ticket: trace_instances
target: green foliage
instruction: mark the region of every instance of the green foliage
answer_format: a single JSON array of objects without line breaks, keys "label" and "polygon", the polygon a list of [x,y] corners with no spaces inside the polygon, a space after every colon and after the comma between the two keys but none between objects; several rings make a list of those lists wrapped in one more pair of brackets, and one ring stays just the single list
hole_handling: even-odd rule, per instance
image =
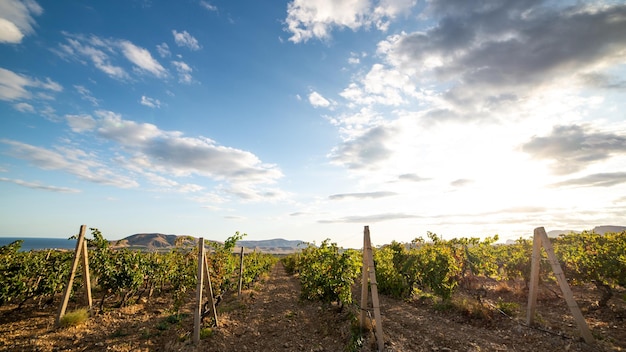
[{"label": "green foliage", "polygon": [[23,241],[19,240],[5,246],[0,247],[0,305],[11,303],[23,304],[30,298],[40,297],[40,301],[46,297],[53,297],[56,293],[61,292],[69,275],[72,254],[68,252],[46,251],[39,251],[19,252]]},{"label": "green foliage", "polygon": [[351,288],[360,273],[361,265],[361,258],[358,251],[352,250],[341,250],[336,243],[331,243],[328,238],[318,247],[312,244],[303,249],[299,256],[297,269],[302,287],[302,297],[311,300],[319,300],[323,302],[337,302],[342,305],[352,303]]},{"label": "green foliage", "polygon": [[613,289],[618,286],[626,287],[626,232],[618,233],[607,233],[603,235],[586,231],[582,233],[563,235],[553,241],[555,250],[562,265],[566,277],[576,283],[590,282],[594,283],[602,294],[598,303],[601,307],[606,305],[608,301],[613,295]]}]

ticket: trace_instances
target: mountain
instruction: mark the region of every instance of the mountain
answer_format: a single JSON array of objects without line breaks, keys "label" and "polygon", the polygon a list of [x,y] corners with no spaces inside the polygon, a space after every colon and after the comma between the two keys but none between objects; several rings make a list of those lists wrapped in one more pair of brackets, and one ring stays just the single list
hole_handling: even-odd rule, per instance
[{"label": "mountain", "polygon": [[[114,241],[110,241],[113,248],[124,248],[151,251],[166,251],[174,247],[181,242],[188,245],[195,245],[197,242],[197,238],[170,234],[152,233],[141,233],[132,235],[120,240]],[[236,247],[245,247],[246,251],[256,250],[260,252],[280,254],[286,254],[295,252],[301,249],[299,245],[306,242],[298,240],[271,239],[269,240],[255,240],[238,241]]]},{"label": "mountain", "polygon": [[603,226],[598,226],[594,227],[593,232],[600,234],[604,234],[609,232],[612,233],[620,233],[626,231],[626,226],[620,226],[607,225]]},{"label": "mountain", "polygon": [[[606,233],[620,233],[626,230],[626,226],[603,225],[605,226],[598,226],[594,227],[591,231],[595,233],[603,235]],[[547,232],[548,237],[555,238],[562,234],[579,233],[582,231],[566,230],[554,230]]]},{"label": "mountain", "polygon": [[286,254],[295,252],[300,250],[306,242],[298,240],[271,239],[269,240],[250,240],[238,241],[236,244],[237,247],[244,247],[247,249],[252,249],[267,253],[280,254]]},{"label": "mountain", "polygon": [[135,234],[118,241],[111,241],[112,246],[115,248],[126,248],[135,249],[154,250],[165,249],[176,246],[177,235],[169,235],[157,233],[142,233],[140,234]]}]

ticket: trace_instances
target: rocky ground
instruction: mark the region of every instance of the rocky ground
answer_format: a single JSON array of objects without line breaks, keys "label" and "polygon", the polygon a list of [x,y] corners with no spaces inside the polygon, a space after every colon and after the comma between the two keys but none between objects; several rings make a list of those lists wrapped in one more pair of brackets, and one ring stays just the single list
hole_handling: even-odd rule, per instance
[{"label": "rocky ground", "polygon": [[[244,291],[241,297],[229,295],[218,306],[218,326],[212,328],[207,320],[200,345],[191,344],[192,318],[192,292],[181,319],[176,319],[167,308],[172,305],[166,297],[158,297],[123,308],[112,308],[91,318],[80,326],[63,329],[54,327],[56,304],[42,308],[33,303],[18,310],[15,306],[0,306],[0,351],[346,351],[373,351],[377,345],[371,330],[359,341],[354,324],[359,311],[355,306],[340,310],[337,306],[299,300],[300,288],[297,278],[287,275],[279,262],[270,274],[252,290]],[[382,321],[386,351],[626,351],[626,303],[623,297],[614,297],[605,309],[595,309],[596,293],[592,287],[574,287],[575,296],[597,341],[593,347],[581,342],[574,322],[564,301],[558,295],[558,287],[544,288],[539,298],[537,313],[538,329],[525,326],[525,292],[519,283],[495,283],[487,280],[474,285],[474,289],[461,289],[451,305],[441,305],[429,298],[408,302],[381,296]],[[496,309],[497,302],[508,302],[506,315]]]}]

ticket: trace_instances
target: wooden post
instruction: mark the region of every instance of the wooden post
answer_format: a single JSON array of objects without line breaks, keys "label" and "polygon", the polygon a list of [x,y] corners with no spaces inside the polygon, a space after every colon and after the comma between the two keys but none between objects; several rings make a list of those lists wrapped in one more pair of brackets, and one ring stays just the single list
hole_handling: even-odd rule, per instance
[{"label": "wooden post", "polygon": [[89,306],[89,311],[91,312],[93,308],[93,303],[92,299],[91,286],[89,270],[88,254],[87,247],[87,242],[83,241],[82,251],[83,265],[83,270],[84,282],[86,289],[85,298]]},{"label": "wooden post", "polygon": [[218,321],[216,309],[215,304],[214,294],[213,293],[209,267],[208,263],[208,259],[205,255],[205,269],[208,287],[209,288],[209,292],[212,310],[215,322],[216,328],[218,325]]},{"label": "wooden post", "polygon": [[540,270],[541,250],[541,241],[536,228],[534,232],[533,243],[533,247],[531,261],[531,271],[528,302],[527,315],[527,323],[530,327],[534,323],[534,319],[536,308],[536,304],[538,288]]},{"label": "wooden post", "polygon": [[239,281],[238,292],[238,296],[241,296],[242,287],[243,281],[244,261],[244,248],[242,245],[241,249],[240,258],[240,262]]},{"label": "wooden post", "polygon": [[[375,322],[375,334],[379,351],[384,351],[384,338],[382,326],[382,319],[380,311],[380,306],[377,288],[377,284],[370,237],[369,226],[364,226],[364,233],[363,262],[362,272],[365,273],[367,272],[369,277],[369,284],[372,294],[372,300]],[[365,311],[367,307],[368,296],[367,277],[364,273],[362,276],[363,282],[362,286],[361,309],[361,326],[363,326],[365,319]]]},{"label": "wooden post", "polygon": [[[555,276],[569,308],[576,322],[582,336],[586,343],[590,344],[594,344],[594,339],[585,320],[583,315],[574,298],[570,287],[565,277],[561,266],[555,253],[551,242],[547,235],[546,230],[542,227],[534,229],[533,258],[533,267],[531,267],[531,277],[535,264],[535,260],[539,262],[540,258],[540,254],[535,258],[535,248],[539,246],[543,245]],[[536,302],[536,291],[533,298],[529,294],[529,303],[527,321],[530,325],[533,321]],[[536,274],[537,278],[533,279],[538,282],[539,268],[536,268]],[[531,278],[531,290],[532,288],[532,282],[533,278]],[[537,285],[535,283],[535,292]]]},{"label": "wooden post", "polygon": [[[63,294],[62,302],[59,308],[56,319],[56,324],[58,325],[61,319],[65,314],[67,307],[73,283],[79,263],[80,259],[81,253],[86,253],[85,233],[86,229],[86,225],[81,225],[79,233],[75,250],[75,255],[73,260],[72,267],[68,284],[65,288]],[[85,279],[89,298],[91,295],[90,287],[87,283],[89,282],[89,276],[88,267],[84,265],[86,276],[85,274]],[[86,262],[87,258],[85,255],[84,262]],[[91,309],[91,302],[89,302],[90,306]]]},{"label": "wooden post", "polygon": [[194,344],[198,344],[200,341],[201,321],[202,315],[202,293],[204,273],[204,261],[205,257],[204,252],[204,239],[200,236],[198,247],[198,263],[197,280],[196,305],[194,309],[194,329],[193,340]]}]

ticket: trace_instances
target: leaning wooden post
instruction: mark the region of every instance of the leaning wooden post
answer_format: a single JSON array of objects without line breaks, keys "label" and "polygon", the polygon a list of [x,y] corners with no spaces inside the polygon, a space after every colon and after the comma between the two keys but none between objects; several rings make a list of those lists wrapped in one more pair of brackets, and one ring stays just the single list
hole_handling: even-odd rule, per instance
[{"label": "leaning wooden post", "polygon": [[[576,322],[582,336],[586,343],[590,344],[594,344],[594,339],[585,320],[579,307],[574,298],[570,287],[566,279],[561,266],[555,253],[551,242],[547,235],[546,230],[542,227],[534,229],[533,258],[533,263],[531,269],[531,291],[529,295],[529,301],[527,321],[530,326],[533,321],[536,302],[536,294],[539,271],[540,249],[537,247],[543,246],[545,250],[555,276],[569,308]],[[534,291],[534,297],[532,297],[533,281],[536,281]],[[535,257],[535,247],[539,253],[535,259]],[[532,276],[533,268],[535,271],[536,278]],[[537,267],[535,270],[535,264]]]},{"label": "leaning wooden post", "polygon": [[545,228],[541,227],[534,230],[539,232],[539,235],[543,243],[543,246],[547,254],[549,263],[550,263],[555,276],[556,277],[567,304],[578,326],[582,336],[587,343],[590,344],[594,343],[594,339],[589,329],[585,319],[578,305],[573,296],[570,286],[568,284],[561,266],[555,253],[551,242],[546,233]]},{"label": "leaning wooden post", "polygon": [[240,262],[239,281],[238,292],[238,296],[241,296],[243,280],[244,262],[244,248],[242,245],[241,249],[240,258]]},{"label": "leaning wooden post", "polygon": [[[384,336],[382,326],[382,319],[380,311],[380,305],[379,301],[373,256],[369,230],[369,226],[364,226],[364,245],[363,252],[364,264],[362,270],[369,273],[369,282],[371,289],[375,323],[375,334],[379,351],[384,351]],[[362,286],[362,292],[361,321],[362,327],[365,320],[364,312],[367,306],[367,277],[364,281],[366,286]],[[365,290],[365,295],[362,294]]]},{"label": "leaning wooden post", "polygon": [[[59,308],[56,320],[57,325],[60,323],[60,319],[64,316],[66,311],[73,283],[75,277],[81,254],[85,245],[84,240],[85,235],[86,225],[81,225],[78,237],[75,251],[75,255],[73,260],[72,267],[68,284],[65,288],[62,298],[62,302]],[[90,287],[87,288],[90,290]],[[88,278],[88,274],[86,277]]]},{"label": "leaning wooden post", "polygon": [[208,263],[208,259],[205,255],[204,264],[205,262],[205,271],[206,275],[210,298],[211,305],[215,323],[216,327],[218,326],[218,321],[215,303],[214,294],[212,289],[212,285],[210,275],[209,265]]},{"label": "leaning wooden post", "polygon": [[204,239],[200,236],[198,247],[198,263],[197,280],[196,305],[194,309],[194,329],[193,340],[194,344],[198,344],[200,340],[201,321],[202,315],[202,293],[204,273],[204,261],[205,257],[204,252]]}]

